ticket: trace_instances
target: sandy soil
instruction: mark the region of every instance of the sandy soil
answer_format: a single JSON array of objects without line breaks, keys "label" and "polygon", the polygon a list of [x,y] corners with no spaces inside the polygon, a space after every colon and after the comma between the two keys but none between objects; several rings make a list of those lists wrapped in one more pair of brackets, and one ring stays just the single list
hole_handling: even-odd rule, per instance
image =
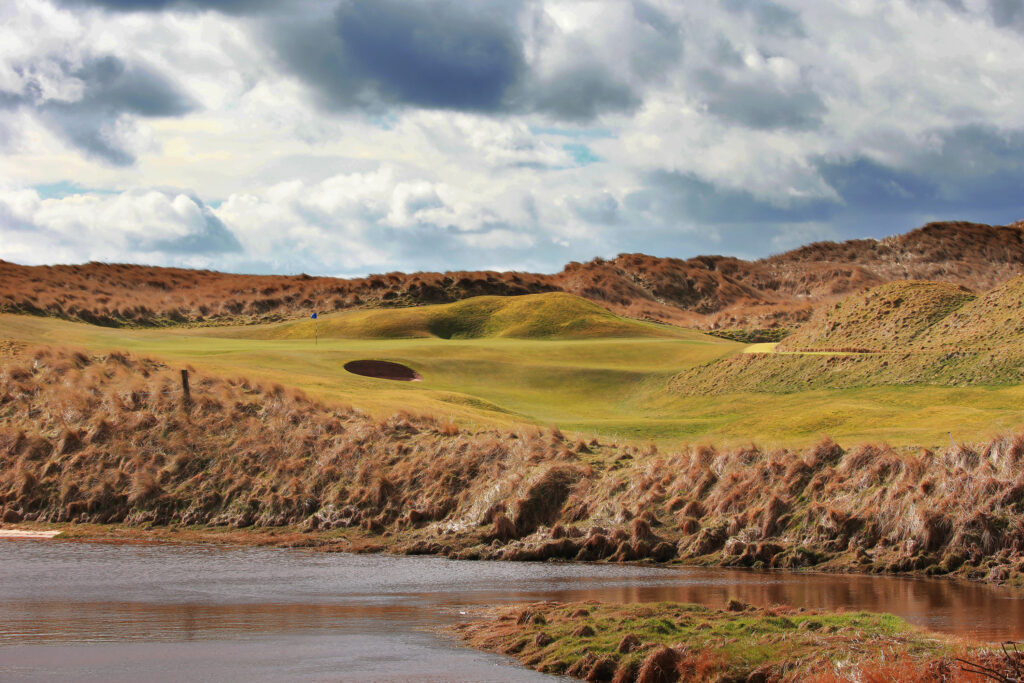
[{"label": "sandy soil", "polygon": [[62,533],[61,531],[33,530],[0,529],[0,539],[50,539]]}]

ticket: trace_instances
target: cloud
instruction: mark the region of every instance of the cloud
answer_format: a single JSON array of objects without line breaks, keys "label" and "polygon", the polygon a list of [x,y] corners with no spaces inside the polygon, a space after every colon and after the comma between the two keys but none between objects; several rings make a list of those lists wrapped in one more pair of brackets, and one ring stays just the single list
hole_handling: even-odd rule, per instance
[{"label": "cloud", "polygon": [[811,129],[820,125],[827,110],[820,96],[804,84],[788,90],[776,83],[755,75],[743,80],[731,80],[722,74],[706,70],[697,74],[697,81],[703,89],[707,108],[709,112],[726,120],[756,129],[790,129],[794,130]]},{"label": "cloud", "polygon": [[433,0],[409,3],[395,0],[376,0],[370,3],[345,0],[329,15],[306,21],[302,19],[267,28],[285,64],[316,88],[321,101],[334,108],[379,107],[395,105],[475,111],[494,111],[502,107],[507,91],[520,77],[524,64],[520,39],[509,17],[514,14],[501,6],[479,5]]},{"label": "cloud", "polygon": [[1017,30],[1024,30],[1024,0],[985,0],[981,2],[968,4],[961,0],[914,0],[919,3],[928,2],[938,2],[961,14],[981,16],[990,21],[996,26],[1002,28],[1011,28]]},{"label": "cloud", "polygon": [[424,0],[249,2],[232,0],[11,0],[0,4],[0,176],[25,197],[6,192],[0,215],[0,247],[31,262],[101,258],[280,272],[362,273],[366,271],[512,264],[556,271],[564,261],[637,250],[681,257],[709,251],[755,256],[804,240],[902,232],[932,217],[1001,221],[1021,218],[1024,148],[1019,113],[1024,106],[1024,53],[1019,49],[1024,0],[865,0],[853,3],[806,0],[722,0],[705,4],[662,0],[511,0],[495,3]]},{"label": "cloud", "polygon": [[799,14],[793,10],[770,0],[723,0],[722,4],[730,12],[747,14],[752,17],[759,29],[764,32],[783,36],[800,38],[806,35],[804,27]]},{"label": "cloud", "polygon": [[681,58],[682,46],[679,24],[651,3],[635,0],[615,9],[615,20],[602,33],[569,31],[552,19],[552,7],[526,0],[497,3],[461,3],[450,0],[343,0],[331,3],[308,2],[296,11],[286,11],[269,0],[251,3],[240,0],[62,0],[66,6],[93,6],[120,12],[149,12],[210,10],[251,15],[262,37],[275,51],[282,64],[309,84],[321,105],[333,110],[381,112],[395,106],[474,112],[511,113],[540,112],[565,121],[587,121],[607,112],[628,112],[640,105],[643,83],[663,79],[668,66]]},{"label": "cloud", "polygon": [[834,207],[832,202],[819,199],[791,199],[774,203],[756,196],[747,190],[727,187],[713,183],[692,174],[662,171],[650,174],[648,187],[632,194],[625,200],[630,208],[667,216],[675,216],[693,223],[714,225],[740,223],[786,223],[820,221],[828,218]]},{"label": "cloud", "polygon": [[212,10],[230,13],[250,13],[279,4],[277,0],[61,0],[62,4],[69,7],[84,6],[92,6],[120,12],[149,12],[162,11],[171,9],[176,10],[193,11]]},{"label": "cloud", "polygon": [[213,212],[211,208],[192,194],[169,188],[133,189],[117,195],[77,194],[45,200],[33,189],[0,189],[0,257],[28,262],[81,261],[91,260],[178,263],[209,263],[213,259],[239,252],[242,248],[236,237]]},{"label": "cloud", "polygon": [[530,258],[530,249],[537,243],[551,243],[545,236],[530,229],[531,220],[521,195],[511,196],[478,195],[424,178],[411,177],[406,171],[383,165],[371,171],[340,174],[316,183],[291,182],[279,184],[261,193],[242,193],[230,196],[216,212],[234,230],[245,247],[247,262],[261,264],[262,268],[276,272],[307,272],[362,273],[400,268],[410,270],[437,268],[437,254],[444,254],[447,268],[477,268],[481,261],[501,262],[503,258]]},{"label": "cloud", "polygon": [[[491,111],[499,107],[509,86],[516,81],[524,65],[520,43],[504,12],[486,11],[486,7],[447,2],[411,3],[394,0],[376,0],[372,3],[348,1],[342,3],[336,13],[336,31],[340,41],[342,62],[366,85],[375,88],[383,99],[432,108]],[[339,95],[351,89],[351,84],[342,82]]]},{"label": "cloud", "polygon": [[65,76],[81,83],[81,98],[72,101],[52,100],[38,100],[34,95],[39,91],[30,81],[28,95],[20,104],[35,107],[42,115],[42,119],[78,147],[113,164],[126,165],[134,162],[135,157],[128,140],[131,132],[124,129],[126,124],[123,117],[130,115],[145,117],[180,116],[192,110],[195,105],[170,79],[144,64],[126,65],[122,60],[109,55],[88,61],[80,67],[67,72]]},{"label": "cloud", "polygon": [[1001,130],[990,126],[969,125],[930,131],[918,138],[905,140],[906,148],[912,150],[900,164],[888,164],[862,156],[818,160],[817,165],[823,177],[836,190],[850,216],[886,213],[910,216],[924,212],[949,218],[965,217],[996,222],[1010,222],[1024,216],[1024,130]]},{"label": "cloud", "polygon": [[[641,10],[632,22],[657,40],[637,40],[632,63],[635,82],[611,69],[599,36],[567,35],[543,12],[522,3],[456,3],[449,0],[378,0],[373,3],[344,0],[331,15],[274,23],[265,27],[267,39],[274,45],[284,64],[314,88],[320,102],[331,109],[379,112],[394,106],[487,113],[543,113],[564,121],[588,121],[607,112],[625,112],[636,108],[642,100],[635,90],[645,77],[658,78],[665,63],[679,56],[679,42],[654,9]],[[555,61],[544,57],[554,51]]]},{"label": "cloud", "polygon": [[[29,112],[49,129],[88,155],[114,165],[128,165],[134,162],[137,152],[148,143],[134,122],[139,118],[182,116],[196,109],[197,104],[172,77],[142,57],[127,59],[109,52],[93,51],[84,26],[64,16],[35,7],[37,13],[13,17],[0,32],[0,39],[8,43],[0,61],[0,110]],[[30,32],[52,23],[51,33],[35,36]]]},{"label": "cloud", "polygon": [[1020,26],[1024,21],[1024,0],[989,0],[989,6],[993,19],[998,26]]},{"label": "cloud", "polygon": [[533,99],[530,108],[551,114],[560,120],[575,121],[589,121],[603,112],[627,112],[640,105],[640,98],[627,83],[615,80],[601,64],[585,63],[560,72],[551,78],[536,86],[536,91],[530,94]]}]

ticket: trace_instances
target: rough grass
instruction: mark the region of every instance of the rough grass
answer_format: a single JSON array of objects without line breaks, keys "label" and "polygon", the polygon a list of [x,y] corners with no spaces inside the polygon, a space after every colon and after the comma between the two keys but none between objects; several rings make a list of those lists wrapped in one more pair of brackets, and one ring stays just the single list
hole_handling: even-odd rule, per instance
[{"label": "rough grass", "polygon": [[[432,337],[447,339],[473,339],[503,337],[524,339],[642,337],[685,338],[693,335],[678,328],[626,319],[584,299],[566,293],[546,293],[513,297],[476,297],[455,303],[395,309],[354,311],[320,318],[318,332],[324,338],[391,339]],[[268,339],[308,339],[314,336],[314,326],[304,321],[251,330],[249,336]]]},{"label": "rough grass", "polygon": [[1024,345],[1005,345],[982,351],[911,351],[873,354],[808,352],[804,353],[749,353],[717,360],[705,365],[686,369],[671,380],[669,385],[672,391],[685,395],[723,395],[749,392],[753,393],[782,394],[834,389],[853,389],[871,387],[1006,387],[1024,384]]},{"label": "rough grass", "polygon": [[[405,409],[430,414],[471,426],[567,423],[575,430],[595,434],[671,440],[687,439],[705,423],[700,414],[692,415],[672,407],[652,411],[645,394],[678,370],[741,349],[741,345],[682,329],[672,338],[526,339],[491,338],[475,340],[418,339],[382,340],[309,339],[273,340],[243,338],[249,327],[226,327],[185,330],[116,330],[52,320],[11,315],[0,317],[3,333],[29,343],[73,343],[101,353],[122,348],[149,354],[169,362],[187,363],[223,376],[244,375],[256,380],[298,387],[320,399],[352,405],[381,418]],[[424,381],[413,384],[363,378],[344,371],[344,363],[358,359],[395,360],[421,373]]]},{"label": "rough grass", "polygon": [[871,352],[906,349],[931,327],[976,297],[966,288],[948,283],[917,281],[899,281],[870,289],[866,292],[848,297],[828,308],[783,341],[778,348],[784,351],[852,351]]},{"label": "rough grass", "polygon": [[894,282],[842,300],[780,343],[772,353],[744,354],[688,369],[671,381],[672,390],[685,395],[728,394],[740,392],[783,393],[878,386],[1007,386],[1024,384],[1024,276],[1020,276],[980,296],[949,284],[933,282]]},{"label": "rough grass", "polygon": [[[681,372],[742,351],[742,345],[686,330],[677,338],[632,338],[543,340],[496,338],[469,340],[419,339],[397,340],[275,340],[247,339],[249,326],[158,330],[113,329],[26,316],[0,315],[0,334],[28,343],[76,344],[98,354],[124,348],[172,363],[187,364],[223,377],[244,375],[256,381],[294,386],[323,401],[352,406],[381,418],[406,409],[433,415],[470,427],[554,425],[583,435],[657,442],[662,448],[706,439],[724,445],[741,445],[754,441],[769,446],[805,446],[827,433],[848,443],[870,440],[935,447],[948,443],[948,429],[960,439],[981,440],[1019,428],[1024,420],[1019,408],[1024,390],[1017,386],[952,388],[939,386],[825,387],[809,391],[792,385],[780,387],[789,394],[765,393],[773,387],[756,383],[729,385],[730,378],[715,374],[729,362],[696,371],[702,382],[670,391],[670,379]],[[342,365],[357,358],[397,361],[423,374],[424,381],[411,384],[364,378],[345,372]],[[824,384],[828,373],[816,367],[807,376]]]},{"label": "rough grass", "polygon": [[861,612],[839,613],[800,610],[784,607],[757,608],[734,602],[726,611],[675,603],[649,603],[614,605],[587,603],[544,603],[500,608],[472,622],[454,627],[453,632],[475,648],[510,655],[541,672],[566,675],[593,681],[762,681],[793,682],[832,677],[836,680],[867,680],[883,667],[917,671],[919,683],[936,683],[949,680],[983,680],[965,675],[953,660],[954,655],[978,656],[983,650],[914,628],[894,616]]},{"label": "rough grass", "polygon": [[1019,276],[1008,281],[963,305],[931,327],[921,340],[923,347],[949,350],[966,349],[991,349],[999,346],[1024,344],[1024,276]]},{"label": "rough grass", "polygon": [[906,452],[875,445],[846,449],[827,441],[805,451],[689,447],[667,452],[604,441],[572,439],[558,430],[468,431],[443,421],[401,413],[381,420],[352,410],[322,405],[284,387],[192,374],[192,405],[183,406],[177,370],[119,353],[96,356],[79,352],[5,347],[0,368],[0,519],[7,521],[284,528],[312,534],[310,543],[372,544],[403,552],[511,560],[680,561],[738,566],[913,572],[1017,583],[1024,559],[1024,436],[931,452]]},{"label": "rough grass", "polygon": [[552,291],[572,293],[626,316],[714,329],[790,327],[808,319],[816,306],[894,279],[942,280],[984,291],[1018,274],[1024,261],[1024,233],[1019,226],[992,226],[959,222],[934,223],[888,239],[817,243],[755,262],[719,256],[702,256],[685,260],[635,254],[568,264],[559,274],[503,272],[387,273],[349,280],[306,276],[257,276],[116,264],[91,263],[82,265],[27,267],[0,261],[0,310],[76,320],[107,326],[150,326],[235,323],[306,318],[310,312],[444,303],[482,295],[516,295]]}]

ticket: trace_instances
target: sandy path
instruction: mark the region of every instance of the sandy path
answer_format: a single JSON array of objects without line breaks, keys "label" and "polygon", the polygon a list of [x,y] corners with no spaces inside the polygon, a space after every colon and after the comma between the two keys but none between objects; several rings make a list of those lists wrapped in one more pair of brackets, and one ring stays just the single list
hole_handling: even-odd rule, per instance
[{"label": "sandy path", "polygon": [[61,531],[35,530],[0,529],[0,539],[50,539],[62,533]]}]

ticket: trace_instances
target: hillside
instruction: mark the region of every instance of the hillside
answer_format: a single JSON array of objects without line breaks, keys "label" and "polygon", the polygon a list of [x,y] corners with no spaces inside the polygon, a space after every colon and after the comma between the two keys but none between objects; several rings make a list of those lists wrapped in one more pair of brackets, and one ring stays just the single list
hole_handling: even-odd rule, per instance
[{"label": "hillside", "polygon": [[883,239],[817,243],[755,262],[720,256],[702,256],[685,260],[629,254],[582,263],[572,262],[557,274],[502,272],[391,273],[347,280],[326,277],[238,275],[206,271],[113,264],[29,267],[0,261],[0,310],[58,317],[110,326],[264,322],[307,317],[310,312],[445,303],[482,295],[508,296],[554,291],[572,293],[625,316],[712,329],[790,327],[808,320],[817,306],[886,282],[905,279],[943,281],[983,292],[1024,271],[1024,232],[1020,223],[1006,227],[947,221],[930,224],[905,234]]},{"label": "hillside", "polygon": [[[476,339],[500,337],[530,339],[624,337],[678,337],[687,333],[677,328],[647,323],[620,317],[591,302],[566,293],[553,292],[512,297],[475,297],[452,303],[403,308],[348,311],[321,318],[318,325],[319,335],[324,338],[391,339],[433,337],[445,339]],[[285,323],[252,331],[252,336],[271,339],[292,339],[313,338],[314,327],[311,321]]]},{"label": "hillside", "polygon": [[239,275],[212,271],[117,264],[92,263],[80,265],[26,267],[0,260],[0,310],[57,317],[106,326],[160,326],[189,323],[211,323],[224,324],[269,321],[308,317],[310,313],[365,307],[400,306],[449,302],[482,295],[510,296],[557,290],[547,276],[519,273],[468,272],[400,274],[392,273],[348,280],[328,277],[261,275]]},{"label": "hillside", "polygon": [[898,452],[876,445],[843,448],[827,440],[803,451],[745,447],[731,452],[704,445],[666,453],[603,441],[568,440],[558,429],[464,430],[448,422],[401,413],[382,419],[312,401],[296,391],[240,379],[225,380],[194,372],[191,403],[184,403],[175,368],[116,352],[100,355],[8,345],[0,348],[0,519],[5,522],[112,523],[157,529],[175,523],[178,539],[210,527],[286,530],[275,542],[342,550],[383,549],[413,554],[440,553],[464,559],[621,561],[686,559],[704,564],[907,571],[1020,581],[1023,489],[1019,480],[1024,437],[998,439],[975,449],[965,446],[939,451]]},{"label": "hillside", "polygon": [[906,281],[889,283],[846,298],[819,312],[812,321],[802,326],[779,345],[778,351],[870,351],[875,352],[938,351],[971,352],[983,350],[997,350],[1024,344],[1024,274],[978,295],[958,286],[939,282]]},{"label": "hillside", "polygon": [[777,347],[782,351],[880,351],[884,349],[906,348],[934,325],[975,298],[968,289],[950,283],[919,281],[896,281],[850,296],[819,312],[812,321],[802,326]]},{"label": "hillside", "polygon": [[1000,346],[1024,344],[1024,275],[1013,279],[970,301],[931,327],[921,341],[925,346],[935,348],[995,348]]},{"label": "hillside", "polygon": [[952,387],[977,385],[1000,386],[1024,384],[1024,276],[1018,276],[980,296],[948,283],[910,281],[889,283],[843,299],[821,312],[778,345],[775,353],[752,353],[721,359],[683,371],[669,383],[673,390],[683,395],[726,394],[736,392],[786,393],[820,389],[839,389],[891,385],[930,385]]}]

